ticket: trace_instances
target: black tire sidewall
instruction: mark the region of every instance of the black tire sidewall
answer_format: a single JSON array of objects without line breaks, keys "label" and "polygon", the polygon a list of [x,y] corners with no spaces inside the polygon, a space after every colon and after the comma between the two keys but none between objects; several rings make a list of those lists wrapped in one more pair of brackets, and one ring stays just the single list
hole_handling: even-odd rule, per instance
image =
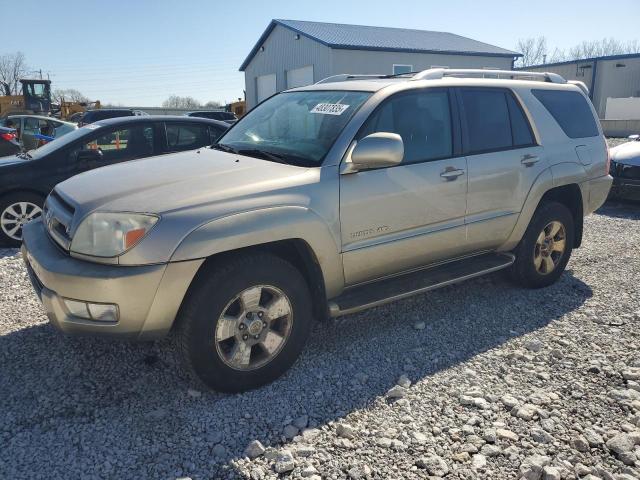
[{"label": "black tire sidewall", "polygon": [[[0,197],[0,216],[9,205],[20,202],[27,202],[35,204],[42,209],[44,203],[44,199],[42,196],[32,192],[16,192]],[[7,247],[19,247],[22,242],[18,240],[15,240],[6,235],[4,231],[0,227],[0,246]]]},{"label": "black tire sidewall", "polygon": [[[311,329],[312,321],[311,298],[304,278],[290,263],[273,256],[261,255],[249,259],[245,259],[225,269],[226,274],[214,275],[200,284],[191,298],[187,316],[184,321],[189,322],[183,352],[192,370],[202,382],[218,391],[233,392],[244,391],[269,383],[280,376],[293,365],[303,349]],[[226,365],[219,356],[215,346],[215,330],[218,319],[226,305],[240,292],[253,286],[262,284],[277,287],[288,297],[293,313],[293,324],[289,337],[279,354],[267,364],[255,370],[245,371],[236,370]]]},{"label": "black tire sidewall", "polygon": [[[574,234],[575,230],[573,216],[567,207],[557,202],[551,202],[542,205],[535,213],[516,252],[516,261],[514,265],[514,274],[518,282],[529,288],[540,288],[548,286],[556,282],[563,273],[571,255],[574,242]],[[542,274],[538,272],[534,264],[533,257],[536,241],[542,229],[552,221],[559,221],[564,226],[566,234],[566,247],[562,258],[550,274]]]}]

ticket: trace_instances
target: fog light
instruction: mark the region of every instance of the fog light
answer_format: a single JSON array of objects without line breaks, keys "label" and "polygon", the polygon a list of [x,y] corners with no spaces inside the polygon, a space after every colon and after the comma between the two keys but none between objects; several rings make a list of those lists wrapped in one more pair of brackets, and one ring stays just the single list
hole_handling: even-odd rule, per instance
[{"label": "fog light", "polygon": [[118,309],[116,305],[112,304],[98,304],[88,303],[88,308],[92,319],[97,321],[114,322],[118,321]]},{"label": "fog light", "polygon": [[78,301],[64,298],[64,302],[66,307],[70,314],[79,318],[103,322],[118,322],[118,306],[114,304],[101,304]]},{"label": "fog light", "polygon": [[87,308],[87,304],[83,302],[68,299],[64,299],[65,304],[70,313],[74,316],[87,319],[91,318]]}]

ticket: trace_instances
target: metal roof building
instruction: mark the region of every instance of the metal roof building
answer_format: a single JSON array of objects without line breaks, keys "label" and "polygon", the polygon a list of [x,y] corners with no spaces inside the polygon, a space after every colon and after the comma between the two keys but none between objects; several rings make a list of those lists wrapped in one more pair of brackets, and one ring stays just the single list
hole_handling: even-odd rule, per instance
[{"label": "metal roof building", "polygon": [[[592,101],[600,118],[618,119],[620,114],[607,112],[608,99],[619,99],[633,110],[626,115],[635,119],[640,119],[640,71],[640,53],[632,54],[605,56],[525,67],[524,69],[530,71],[541,71],[557,73],[569,80],[579,80],[585,83],[589,90]],[[609,100],[610,110],[613,101]]]},{"label": "metal roof building", "polygon": [[436,66],[464,68],[490,68],[511,69],[515,58],[520,57],[519,53],[451,33],[406,29],[288,20],[272,20],[240,67],[245,76],[247,107],[251,108],[261,101],[279,91],[316,82],[329,76],[346,73],[355,74],[392,74],[423,70]]}]

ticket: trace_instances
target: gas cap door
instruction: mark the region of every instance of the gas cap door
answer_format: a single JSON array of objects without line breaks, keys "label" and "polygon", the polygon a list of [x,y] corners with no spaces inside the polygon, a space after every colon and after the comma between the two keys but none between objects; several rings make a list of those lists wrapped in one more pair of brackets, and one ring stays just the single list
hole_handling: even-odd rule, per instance
[{"label": "gas cap door", "polygon": [[592,162],[590,153],[588,147],[584,145],[580,145],[575,147],[575,150],[578,157],[583,165],[590,165]]}]

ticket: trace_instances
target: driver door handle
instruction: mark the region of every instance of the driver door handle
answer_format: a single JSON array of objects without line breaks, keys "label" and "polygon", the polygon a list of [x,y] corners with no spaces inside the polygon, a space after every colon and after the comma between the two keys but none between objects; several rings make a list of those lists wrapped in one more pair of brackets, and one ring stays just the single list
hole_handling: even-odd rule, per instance
[{"label": "driver door handle", "polygon": [[539,161],[539,159],[537,155],[531,154],[526,154],[521,157],[521,163],[527,167],[533,166],[533,165]]},{"label": "driver door handle", "polygon": [[445,179],[449,181],[456,180],[459,176],[464,175],[465,171],[462,169],[458,169],[451,167],[447,167],[445,170],[440,173],[440,176]]}]

